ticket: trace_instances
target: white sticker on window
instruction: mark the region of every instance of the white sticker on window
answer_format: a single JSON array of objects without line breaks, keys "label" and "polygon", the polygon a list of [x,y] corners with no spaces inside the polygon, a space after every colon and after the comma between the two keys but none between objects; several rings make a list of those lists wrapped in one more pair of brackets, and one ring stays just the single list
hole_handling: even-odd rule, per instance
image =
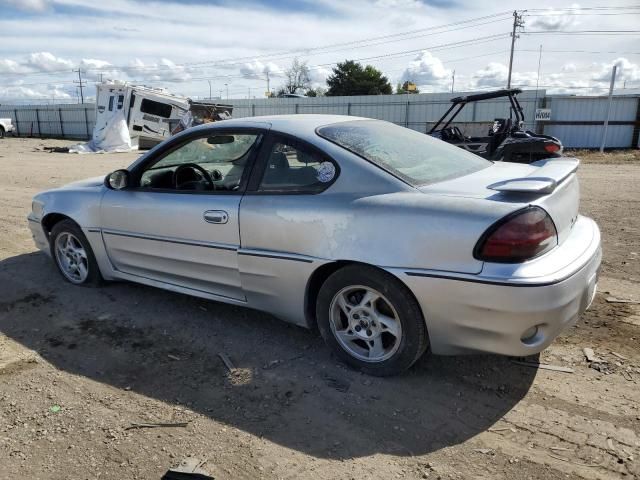
[{"label": "white sticker on window", "polygon": [[332,181],[335,176],[335,167],[333,163],[328,161],[325,161],[320,164],[317,170],[317,178],[319,182],[326,183]]}]

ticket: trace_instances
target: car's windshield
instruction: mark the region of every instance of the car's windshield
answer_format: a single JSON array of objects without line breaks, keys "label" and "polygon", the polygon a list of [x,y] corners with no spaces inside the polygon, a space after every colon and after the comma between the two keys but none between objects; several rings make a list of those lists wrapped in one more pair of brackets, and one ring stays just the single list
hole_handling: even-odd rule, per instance
[{"label": "car's windshield", "polygon": [[355,120],[320,127],[316,132],[321,136],[366,159],[415,186],[433,183],[465,175],[488,167],[492,163],[473,154],[422,133],[385,122],[373,120]]},{"label": "car's windshield", "polygon": [[[213,136],[202,138],[189,142],[170,153],[154,164],[150,169],[158,169],[178,166],[187,163],[195,163],[199,164],[208,163],[228,163],[236,161],[243,158],[257,139],[257,135],[253,134],[239,134],[235,135],[227,135]],[[223,138],[223,141],[217,140]]]}]

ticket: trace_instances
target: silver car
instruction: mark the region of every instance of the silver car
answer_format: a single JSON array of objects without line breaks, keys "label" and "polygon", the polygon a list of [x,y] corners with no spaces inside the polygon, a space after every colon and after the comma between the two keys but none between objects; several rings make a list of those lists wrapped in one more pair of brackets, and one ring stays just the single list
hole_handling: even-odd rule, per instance
[{"label": "silver car", "polygon": [[423,134],[381,121],[347,116],[296,115],[235,119],[190,129],[160,144],[124,170],[37,194],[28,221],[37,246],[51,255],[65,280],[78,285],[95,285],[104,280],[127,280],[208,299],[261,309],[308,329],[317,326],[329,346],[346,362],[370,374],[390,376],[410,367],[428,348],[435,354],[486,352],[524,357],[542,351],[566,327],[573,324],[594,298],[601,255],[599,227],[590,219],[579,215],[578,159],[564,158],[539,161],[529,165],[488,161]]}]

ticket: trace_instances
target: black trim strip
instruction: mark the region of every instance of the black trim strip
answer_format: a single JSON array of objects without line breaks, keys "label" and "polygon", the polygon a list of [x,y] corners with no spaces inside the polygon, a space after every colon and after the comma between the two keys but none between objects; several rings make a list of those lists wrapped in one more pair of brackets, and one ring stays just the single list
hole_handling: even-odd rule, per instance
[{"label": "black trim strip", "polygon": [[501,282],[496,282],[489,280],[481,280],[478,278],[452,277],[445,275],[439,275],[431,273],[403,272],[412,277],[418,277],[441,278],[448,280],[456,280],[460,282],[479,283],[490,285],[494,285],[502,287],[547,287],[564,281],[573,275],[568,277],[541,283],[523,283]]},{"label": "black trim strip", "polygon": [[102,231],[99,229],[94,228],[91,228],[87,229],[88,232],[93,233],[99,233]]},{"label": "black trim strip", "polygon": [[458,277],[426,273],[410,272],[405,272],[405,274],[409,276],[435,278],[473,283],[488,284],[497,286],[520,287],[540,287],[554,285],[570,278],[576,272],[569,276],[551,281],[539,283],[522,283],[502,282],[472,278]]},{"label": "black trim strip", "polygon": [[281,254],[263,253],[251,253],[244,251],[238,251],[238,255],[249,256],[261,257],[288,260],[306,263],[313,263],[313,260],[304,258],[289,256]]},{"label": "black trim strip", "polygon": [[237,251],[237,247],[231,246],[218,245],[206,244],[202,243],[179,240],[151,237],[143,235],[127,233],[116,232],[104,230],[101,232],[106,235],[118,236],[143,239],[154,241],[162,242],[185,245],[196,246],[207,248],[217,249],[231,251]]},{"label": "black trim strip", "polygon": [[35,223],[39,225],[41,224],[41,222],[37,220],[29,218],[26,219],[30,222],[31,222]]}]

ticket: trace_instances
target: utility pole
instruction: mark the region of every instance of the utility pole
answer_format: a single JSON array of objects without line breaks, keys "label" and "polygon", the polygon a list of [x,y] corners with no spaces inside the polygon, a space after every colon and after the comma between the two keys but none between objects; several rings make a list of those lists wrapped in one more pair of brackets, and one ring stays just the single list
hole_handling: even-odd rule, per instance
[{"label": "utility pole", "polygon": [[207,81],[209,85],[209,100],[211,100],[212,96],[212,91],[211,80],[207,80]]},{"label": "utility pole", "polygon": [[452,73],[452,78],[451,93],[454,93],[455,77],[455,68]]},{"label": "utility pole", "polygon": [[267,69],[266,73],[267,91],[268,96],[270,93],[270,81],[269,72]]},{"label": "utility pole", "polygon": [[535,119],[535,111],[538,107],[537,98],[538,100],[538,93],[540,74],[541,67],[542,47],[542,43],[539,47],[539,57],[537,75],[536,86],[536,90],[534,104],[534,121]]},{"label": "utility pole", "polygon": [[600,148],[600,152],[603,153],[604,151],[606,141],[608,125],[609,123],[611,109],[613,93],[615,82],[617,67],[618,66],[614,65],[612,70],[612,74],[610,84],[607,112],[603,130],[602,141]]},{"label": "utility pole", "polygon": [[508,75],[508,79],[507,88],[511,88],[512,69],[514,53],[515,41],[517,37],[516,32],[518,27],[523,27],[524,25],[521,14],[519,14],[517,10],[514,10],[513,15],[514,19],[513,23],[513,27],[511,35],[511,44],[509,66]]},{"label": "utility pole", "polygon": [[79,91],[80,93],[81,101],[82,105],[84,102],[83,89],[86,84],[86,82],[82,80],[81,74],[81,70],[79,67],[78,70],[73,70],[73,72],[77,72],[78,74],[78,81],[74,81],[74,83],[78,84]]},{"label": "utility pole", "polygon": [[226,98],[228,101],[229,97],[229,91],[228,84],[226,83],[224,84],[226,88]]}]

